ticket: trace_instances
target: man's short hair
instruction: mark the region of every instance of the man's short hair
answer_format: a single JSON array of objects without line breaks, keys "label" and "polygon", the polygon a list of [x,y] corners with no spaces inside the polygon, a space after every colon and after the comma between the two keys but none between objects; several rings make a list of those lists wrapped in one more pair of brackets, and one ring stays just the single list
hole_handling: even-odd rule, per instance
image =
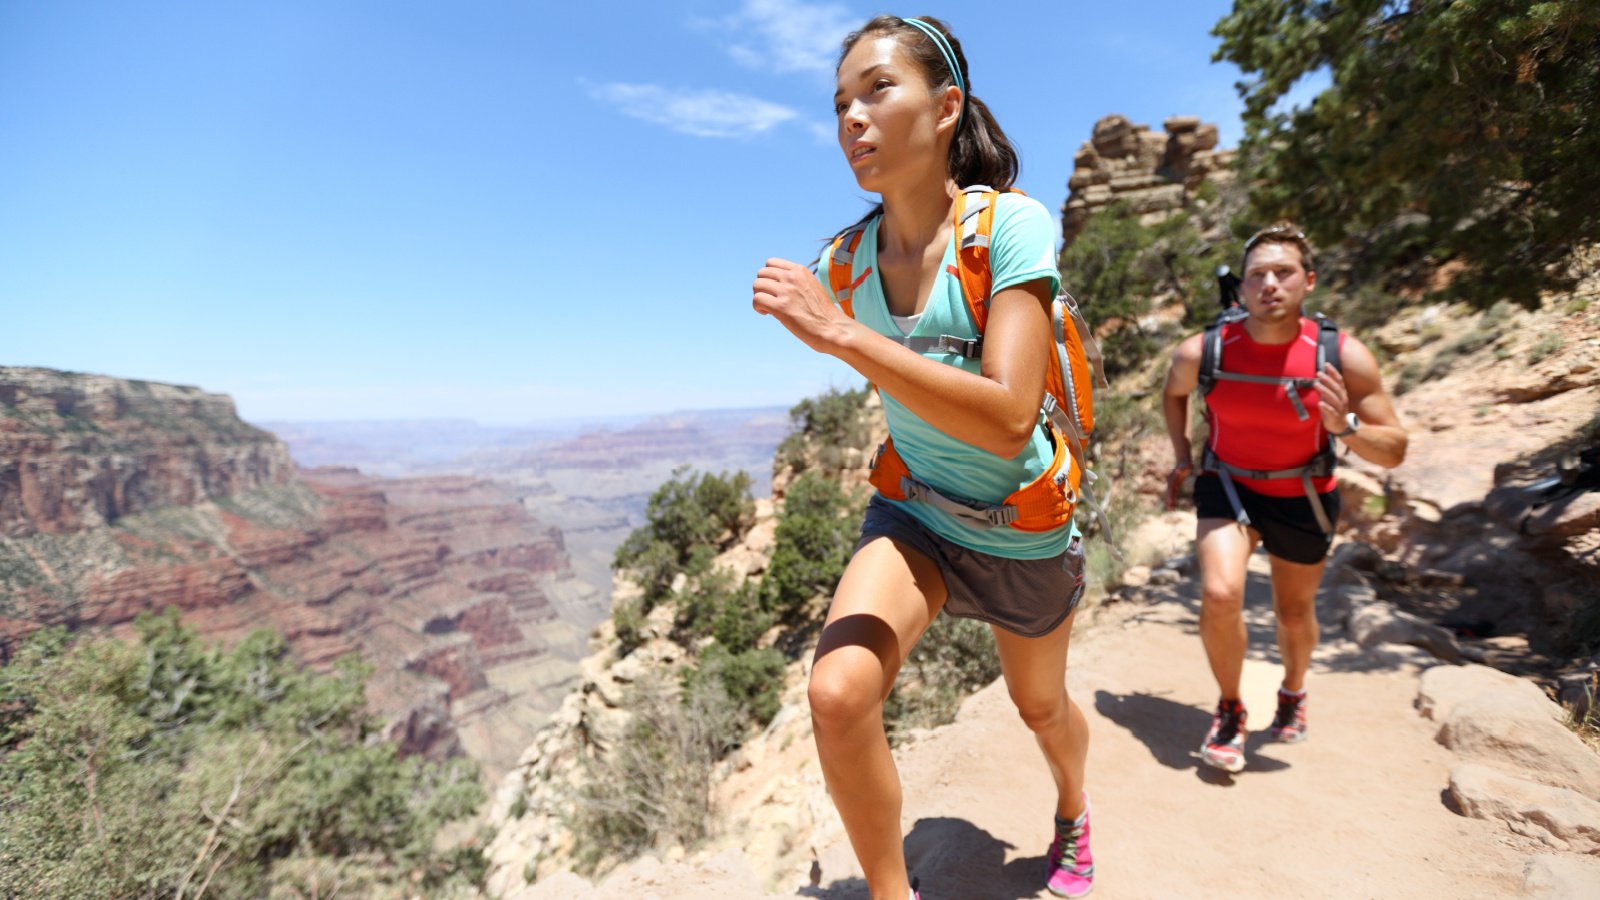
[{"label": "man's short hair", "polygon": [[1258,231],[1246,241],[1240,267],[1248,271],[1248,259],[1252,250],[1261,244],[1278,243],[1293,245],[1298,249],[1302,260],[1303,269],[1309,273],[1315,271],[1312,247],[1302,230],[1295,224],[1286,220],[1281,220]]}]

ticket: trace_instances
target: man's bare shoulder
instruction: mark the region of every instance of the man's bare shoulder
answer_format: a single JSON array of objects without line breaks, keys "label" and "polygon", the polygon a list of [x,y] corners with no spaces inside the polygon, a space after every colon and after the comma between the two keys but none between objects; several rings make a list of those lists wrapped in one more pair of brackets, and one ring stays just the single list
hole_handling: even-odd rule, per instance
[{"label": "man's bare shoulder", "polygon": [[1378,377],[1380,368],[1375,356],[1366,344],[1352,334],[1346,332],[1340,350],[1342,365],[1346,370],[1354,369],[1363,375],[1374,378]]},{"label": "man's bare shoulder", "polygon": [[1203,331],[1187,337],[1174,348],[1172,355],[1172,361],[1174,365],[1183,364],[1199,365],[1202,354],[1204,335]]},{"label": "man's bare shoulder", "polygon": [[1184,396],[1194,390],[1198,383],[1198,375],[1200,366],[1203,334],[1198,334],[1185,339],[1176,346],[1173,351],[1164,389],[1164,393],[1171,397]]}]

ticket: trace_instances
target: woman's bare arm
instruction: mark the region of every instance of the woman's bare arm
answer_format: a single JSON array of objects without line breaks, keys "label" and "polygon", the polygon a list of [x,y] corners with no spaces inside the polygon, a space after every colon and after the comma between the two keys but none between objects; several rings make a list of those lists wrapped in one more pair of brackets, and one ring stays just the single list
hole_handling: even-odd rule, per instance
[{"label": "woman's bare arm", "polygon": [[1026,448],[1038,419],[1050,349],[1049,280],[1040,279],[1001,290],[991,300],[985,332],[981,374],[975,374],[929,359],[875,332],[842,313],[809,269],[791,261],[772,259],[757,273],[752,304],[757,312],[773,315],[809,347],[841,359],[929,424],[954,437],[1002,457],[1013,458]]}]

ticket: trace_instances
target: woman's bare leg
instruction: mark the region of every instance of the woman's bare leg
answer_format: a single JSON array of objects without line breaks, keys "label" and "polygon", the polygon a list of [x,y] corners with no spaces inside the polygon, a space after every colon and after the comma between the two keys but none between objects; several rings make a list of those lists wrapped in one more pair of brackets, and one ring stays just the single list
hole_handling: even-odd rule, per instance
[{"label": "woman's bare leg", "polygon": [[901,833],[902,788],[884,731],[881,709],[903,660],[945,603],[946,591],[938,566],[924,555],[888,538],[879,538],[863,546],[852,559],[836,591],[816,652],[808,693],[818,754],[827,786],[867,880],[873,900],[903,900],[910,894]]},{"label": "woman's bare leg", "polygon": [[1067,661],[1074,614],[1046,636],[1034,638],[1021,637],[996,626],[990,626],[996,638],[1003,673],[1010,696],[1024,722],[1033,732],[1055,782],[1059,794],[1055,812],[1066,820],[1076,819],[1084,810],[1085,767],[1088,745],[1088,727],[1084,715],[1068,694],[1065,684]]}]

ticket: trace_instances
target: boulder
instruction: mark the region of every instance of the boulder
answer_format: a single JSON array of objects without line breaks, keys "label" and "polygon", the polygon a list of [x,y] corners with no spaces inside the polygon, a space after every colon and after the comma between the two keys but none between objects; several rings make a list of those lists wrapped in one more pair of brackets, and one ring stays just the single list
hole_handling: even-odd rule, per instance
[{"label": "boulder", "polygon": [[1123,116],[1114,114],[1102,118],[1093,125],[1091,142],[1094,150],[1100,157],[1125,157],[1136,151],[1138,143],[1134,133],[1138,127],[1133,125]]},{"label": "boulder", "polygon": [[1355,571],[1369,573],[1376,571],[1379,563],[1383,558],[1381,553],[1376,547],[1361,541],[1344,541],[1334,547],[1330,555],[1325,571],[1329,577],[1340,578],[1348,571]]},{"label": "boulder", "polygon": [[1137,165],[1140,169],[1153,170],[1161,166],[1166,155],[1168,138],[1165,134],[1149,131],[1144,125],[1145,129],[1137,134],[1136,157]]},{"label": "boulder", "polygon": [[1478,819],[1503,821],[1515,833],[1538,840],[1556,849],[1589,853],[1600,852],[1600,803],[1582,796],[1569,789],[1553,787],[1513,776],[1481,764],[1467,763],[1456,766],[1450,773],[1449,793],[1457,806],[1465,815]]},{"label": "boulder", "polygon": [[1423,648],[1435,656],[1448,662],[1458,661],[1461,657],[1459,644],[1452,632],[1384,603],[1363,603],[1351,609],[1347,622],[1347,630],[1351,638],[1363,648],[1371,648],[1384,643],[1406,644]]},{"label": "boulder", "polygon": [[1170,556],[1163,561],[1160,567],[1173,570],[1184,575],[1194,575],[1198,573],[1197,560],[1193,553],[1183,553]]},{"label": "boulder", "polygon": [[1563,538],[1576,536],[1600,528],[1600,491],[1589,491],[1542,507],[1529,513],[1521,526],[1525,534]]},{"label": "boulder", "polygon": [[1600,603],[1600,596],[1592,582],[1585,580],[1570,580],[1542,586],[1538,602],[1543,612],[1551,621],[1570,622],[1582,611]]},{"label": "boulder", "polygon": [[1593,900],[1600,893],[1595,886],[1600,884],[1600,859],[1569,855],[1541,854],[1529,858],[1524,871],[1523,891],[1525,896],[1558,900]]},{"label": "boulder", "polygon": [[1534,683],[1487,666],[1477,665],[1437,666],[1424,672],[1421,678],[1415,705],[1421,715],[1436,722],[1444,722],[1458,704],[1471,698],[1504,693],[1534,709],[1546,710],[1556,722],[1561,720],[1560,710],[1551,708],[1547,697]]},{"label": "boulder", "polygon": [[1344,574],[1343,578],[1330,584],[1323,584],[1322,593],[1326,598],[1323,602],[1327,603],[1334,613],[1336,618],[1345,624],[1347,632],[1349,628],[1349,617],[1354,610],[1379,603],[1374,589],[1360,574],[1352,570]]},{"label": "boulder", "polygon": [[1161,567],[1150,571],[1149,584],[1160,586],[1179,584],[1183,579],[1183,574],[1178,570],[1174,568]]},{"label": "boulder", "polygon": [[1537,781],[1574,790],[1586,797],[1600,800],[1600,757],[1551,714],[1560,712],[1553,702],[1544,697],[1540,706],[1505,691],[1467,698],[1455,705],[1436,735],[1439,742],[1464,757],[1481,760],[1512,771],[1519,770]]}]

